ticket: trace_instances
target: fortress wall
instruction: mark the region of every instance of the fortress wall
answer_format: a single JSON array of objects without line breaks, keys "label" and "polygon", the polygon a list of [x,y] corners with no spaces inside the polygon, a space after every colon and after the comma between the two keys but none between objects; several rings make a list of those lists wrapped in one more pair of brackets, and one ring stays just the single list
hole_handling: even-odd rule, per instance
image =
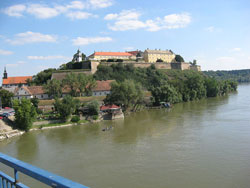
[{"label": "fortress wall", "polygon": [[191,65],[190,68],[191,70],[200,71],[201,71],[201,66],[197,65]]},{"label": "fortress wall", "polygon": [[190,68],[190,64],[188,63],[181,63],[181,70],[189,70]]},{"label": "fortress wall", "polygon": [[[171,63],[159,62],[161,63],[150,63],[140,62],[130,61],[126,61],[122,63],[126,65],[132,64],[134,67],[145,68],[150,67],[152,64],[155,65],[156,68],[161,69],[171,69]],[[102,62],[99,64],[107,66],[111,66],[113,64],[119,64],[116,62]]]},{"label": "fortress wall", "polygon": [[97,68],[100,63],[99,61],[91,61],[91,73],[94,74],[97,70]]},{"label": "fortress wall", "polygon": [[162,62],[164,63],[155,63],[156,68],[159,69],[171,69],[171,63],[166,63]]},{"label": "fortress wall", "polygon": [[[121,64],[130,65],[131,63],[134,67],[145,68],[149,67],[154,64],[157,69],[167,69],[184,70],[192,70],[201,71],[201,67],[198,65],[192,66],[191,67],[189,63],[181,62],[183,63],[169,63],[163,62],[151,63],[141,62],[129,61],[125,61]],[[98,65],[110,66],[113,64],[118,64],[118,62],[107,62],[91,61],[91,73],[94,74],[97,70]]]},{"label": "fortress wall", "polygon": [[56,72],[52,73],[51,80],[54,79],[59,80],[63,80],[67,75],[68,74],[72,73],[77,74],[84,74],[91,75],[92,73],[92,71],[77,71],[69,72],[71,71],[68,71],[64,72]]},{"label": "fortress wall", "polygon": [[171,69],[175,69],[182,70],[182,68],[181,63],[171,63]]}]

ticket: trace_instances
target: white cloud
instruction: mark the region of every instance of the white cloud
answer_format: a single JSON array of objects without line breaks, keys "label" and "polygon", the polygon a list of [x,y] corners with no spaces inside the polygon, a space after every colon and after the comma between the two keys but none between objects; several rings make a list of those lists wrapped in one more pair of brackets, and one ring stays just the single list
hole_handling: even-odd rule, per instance
[{"label": "white cloud", "polygon": [[216,62],[217,61],[220,63],[231,63],[235,61],[235,58],[233,57],[222,56],[224,57],[220,57],[216,58]]},{"label": "white cloud", "polygon": [[108,14],[103,18],[106,20],[113,20],[117,18],[118,16],[118,14],[114,14],[110,13],[112,14]]},{"label": "white cloud", "polygon": [[47,60],[62,59],[67,59],[67,60],[71,58],[59,55],[54,55],[56,56],[27,56],[27,59],[34,60]]},{"label": "white cloud", "polygon": [[204,30],[211,33],[217,32],[215,33],[220,32],[223,30],[220,28],[218,28],[214,26],[208,26],[210,27],[206,27]]},{"label": "white cloud", "polygon": [[[85,0],[84,2],[82,1],[71,1],[70,3],[62,5],[55,5],[51,6],[47,4],[35,3],[37,4],[19,4],[8,7],[3,10],[3,13],[7,14],[9,16],[20,17],[24,15],[24,13],[35,16],[37,18],[42,19],[46,19],[58,16],[59,15],[64,14],[68,17],[72,18],[74,13],[72,11],[75,10],[92,9],[96,9],[105,8],[112,5],[114,1],[110,0]],[[80,19],[84,19],[86,18],[86,14],[91,14],[86,12],[84,16],[83,13],[75,12],[78,15],[73,18]]]},{"label": "white cloud", "polygon": [[10,55],[14,53],[11,51],[4,50],[0,49],[0,55]]},{"label": "white cloud", "polygon": [[69,9],[82,9],[86,8],[86,2],[85,4],[81,1],[72,1],[69,5],[65,6]]},{"label": "white cloud", "polygon": [[211,26],[204,29],[209,32],[214,32],[215,31],[215,27],[213,26]]},{"label": "white cloud", "polygon": [[80,19],[88,19],[90,17],[97,17],[97,16],[87,12],[76,11],[78,12],[70,12],[65,15],[73,20]]},{"label": "white cloud", "polygon": [[17,4],[19,5],[14,5],[9,7],[5,9],[4,10],[3,12],[9,16],[19,17],[23,16],[23,12],[26,10],[26,6],[22,4]]},{"label": "white cloud", "polygon": [[133,47],[124,47],[123,49],[126,51],[130,51],[136,49]]},{"label": "white cloud", "polygon": [[113,2],[112,0],[90,0],[89,2],[92,7],[95,8],[105,8],[110,6],[114,3]]},{"label": "white cloud", "polygon": [[26,64],[26,62],[22,61],[18,61],[17,63],[11,64],[6,64],[6,67],[18,67],[19,65]]},{"label": "white cloud", "polygon": [[106,20],[115,20],[115,21],[112,26],[111,24],[108,25],[109,29],[113,30],[114,31],[122,31],[131,30],[135,30],[146,27],[146,24],[143,22],[139,20],[139,18],[141,15],[140,13],[134,10],[123,10],[121,13],[117,14],[108,14],[103,18]]},{"label": "white cloud", "polygon": [[22,61],[18,61],[17,64],[26,64],[28,62]]},{"label": "white cloud", "polygon": [[31,4],[27,9],[27,13],[28,13],[35,16],[36,17],[41,19],[45,19],[49,18],[54,17],[60,14],[60,13],[57,9],[53,8],[51,8],[45,5],[35,4]]},{"label": "white cloud", "polygon": [[141,13],[140,13],[135,10],[124,10],[122,11],[118,14],[112,14],[114,13],[108,14],[103,18],[106,20],[138,20],[141,15]]},{"label": "white cloud", "polygon": [[13,67],[17,67],[19,65],[17,64],[6,64],[7,69],[9,66],[10,68]]},{"label": "white cloud", "polygon": [[86,45],[94,43],[99,43],[108,42],[112,41],[112,38],[108,37],[76,37],[78,38],[71,40],[73,41],[73,45],[79,46],[84,45]]},{"label": "white cloud", "polygon": [[173,14],[165,16],[163,21],[162,26],[164,28],[171,29],[182,28],[187,26],[191,21],[191,16],[187,13],[184,13],[180,14]]},{"label": "white cloud", "polygon": [[32,43],[47,42],[56,42],[57,38],[57,37],[52,35],[44,34],[28,31],[24,33],[22,33],[16,34],[14,38],[12,39],[7,39],[6,41],[11,44],[14,45],[20,45],[28,43]]},{"label": "white cloud", "polygon": [[116,22],[112,25],[108,25],[109,29],[113,30],[114,31],[122,31],[131,30],[135,30],[146,27],[146,25],[142,22],[138,20],[120,20]]},{"label": "white cloud", "polygon": [[166,16],[162,18],[158,17],[154,19],[151,19],[143,21],[140,20],[141,13],[135,10],[123,10],[121,13],[117,14],[108,14],[103,18],[106,20],[114,20],[114,24],[108,24],[109,29],[113,30],[114,31],[137,30],[137,29],[144,28],[149,31],[156,31],[164,29],[172,29],[183,28],[190,24],[191,20],[191,16],[187,13],[166,15]]},{"label": "white cloud", "polygon": [[230,51],[236,52],[240,52],[241,50],[241,48],[234,48]]}]

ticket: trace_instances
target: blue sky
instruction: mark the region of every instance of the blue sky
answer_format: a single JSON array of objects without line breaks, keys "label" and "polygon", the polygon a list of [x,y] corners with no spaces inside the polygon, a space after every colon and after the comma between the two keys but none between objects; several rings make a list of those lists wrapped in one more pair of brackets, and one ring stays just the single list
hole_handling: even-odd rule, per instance
[{"label": "blue sky", "polygon": [[2,0],[0,3],[0,74],[2,74],[5,65],[10,76],[16,76],[33,75],[42,70],[48,68],[53,67],[57,68],[61,64],[69,61],[78,48],[88,56],[95,51],[117,51],[134,50],[138,49],[143,50],[147,48],[154,49],[170,49],[177,54],[181,54],[186,61],[191,61],[196,58],[198,63],[202,66],[202,70],[222,70],[243,69],[250,68],[250,0],[178,0],[172,1],[162,0],[154,1],[128,0],[124,1],[118,0],[92,0],[72,1],[56,0],[52,1],[18,0]]}]

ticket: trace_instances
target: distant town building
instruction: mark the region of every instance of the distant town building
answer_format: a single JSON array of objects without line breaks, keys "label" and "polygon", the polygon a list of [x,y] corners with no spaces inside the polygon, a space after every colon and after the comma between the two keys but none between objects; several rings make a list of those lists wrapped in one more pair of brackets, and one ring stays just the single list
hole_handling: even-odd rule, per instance
[{"label": "distant town building", "polygon": [[136,57],[136,56],[130,53],[126,52],[95,52],[87,58],[90,60],[99,60],[99,61],[101,60],[116,59],[129,60],[134,59],[135,61]]},{"label": "distant town building", "polygon": [[129,53],[133,55],[134,56],[135,56],[136,61],[144,61],[143,56],[144,58],[144,52],[143,52],[139,50],[135,50],[137,51],[126,51]]},{"label": "distant town building", "polygon": [[19,87],[15,88],[14,95],[13,99],[20,99],[24,98],[29,99],[34,98],[43,99],[47,99],[49,98],[48,94],[46,94],[43,88],[43,86],[31,86],[27,87],[25,86],[21,86],[23,87]]},{"label": "distant town building", "polygon": [[[43,88],[43,86],[23,86],[21,87],[16,87],[13,92],[14,94],[14,99],[19,99],[19,100],[23,98],[29,99],[33,98],[37,98],[41,100],[45,100],[50,98],[49,96]],[[105,81],[96,81],[96,85],[92,90],[92,96],[105,96],[111,93],[111,83],[115,80],[107,80]],[[70,88],[68,87],[66,87],[62,89],[62,95],[64,96],[70,93]]]},{"label": "distant town building", "polygon": [[28,76],[12,77],[8,77],[8,75],[6,69],[6,67],[3,74],[2,87],[5,88],[14,88],[22,86],[27,86],[27,82],[28,80],[32,80],[32,76]]},{"label": "distant town building", "polygon": [[150,63],[154,63],[160,60],[162,60],[162,62],[171,63],[175,58],[175,54],[170,50],[171,51],[167,50],[156,50],[158,49],[154,50],[146,49],[144,52],[144,61]]},{"label": "distant town building", "polygon": [[108,80],[104,81],[96,81],[96,87],[92,89],[92,93],[93,91],[92,95],[95,96],[105,96],[111,93],[111,83],[115,80]]}]

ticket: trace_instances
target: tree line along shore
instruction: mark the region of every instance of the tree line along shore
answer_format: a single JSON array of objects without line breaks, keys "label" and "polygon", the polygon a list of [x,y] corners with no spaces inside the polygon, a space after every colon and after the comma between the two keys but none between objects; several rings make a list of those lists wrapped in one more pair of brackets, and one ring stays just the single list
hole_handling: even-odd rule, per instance
[{"label": "tree line along shore", "polygon": [[[109,66],[105,66],[99,65],[95,75],[75,74],[72,72],[66,76],[64,80],[51,80],[53,69],[48,69],[41,72],[36,75],[34,80],[29,82],[30,85],[42,85],[52,100],[46,102],[53,105],[53,111],[43,112],[39,107],[44,101],[40,101],[36,98],[30,99],[12,100],[13,94],[1,88],[0,92],[3,106],[13,107],[15,110],[15,115],[14,126],[19,129],[27,131],[31,129],[34,121],[40,121],[45,119],[61,121],[59,124],[64,124],[70,121],[76,123],[87,122],[79,113],[79,109],[85,109],[85,118],[96,120],[100,117],[100,102],[106,105],[114,104],[120,107],[125,114],[149,106],[158,106],[163,102],[167,102],[172,104],[197,100],[208,97],[213,97],[222,96],[237,90],[237,82],[233,80],[219,80],[204,73],[190,70],[180,71],[182,70],[164,70],[156,69],[154,65],[147,68],[136,68],[131,65],[126,65],[120,63]],[[104,98],[87,97],[91,95],[91,89],[95,86],[96,80],[114,80],[111,84],[111,92]],[[68,89],[68,95],[62,97],[62,89]]]}]

